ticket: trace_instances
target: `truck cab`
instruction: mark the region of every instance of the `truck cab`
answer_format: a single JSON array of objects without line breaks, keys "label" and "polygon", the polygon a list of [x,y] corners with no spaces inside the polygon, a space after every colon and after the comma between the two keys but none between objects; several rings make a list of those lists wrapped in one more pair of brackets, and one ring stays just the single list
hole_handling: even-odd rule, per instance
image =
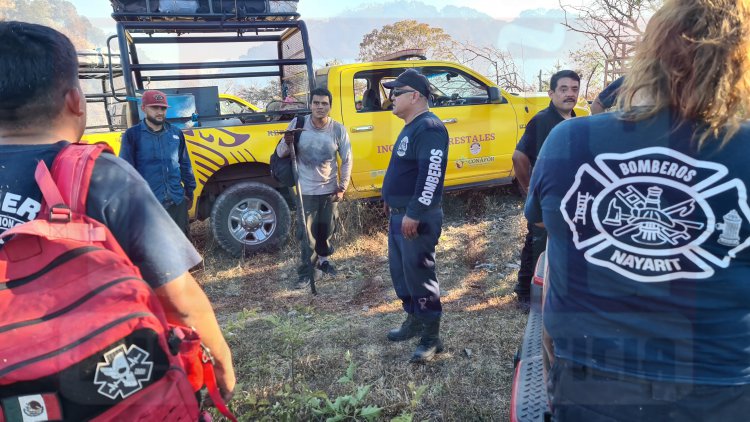
[{"label": "truck cab", "polygon": [[[348,127],[355,162],[351,180],[354,197],[370,197],[379,195],[393,145],[404,123],[392,114],[388,91],[383,84],[394,79],[406,69],[413,68],[425,75],[430,83],[429,107],[445,124],[449,133],[449,160],[445,184],[447,190],[473,188],[511,183],[513,177],[511,156],[528,120],[541,109],[547,106],[549,99],[517,96],[500,89],[484,76],[457,63],[426,60],[403,60],[397,55],[387,61],[338,65],[316,70],[316,85],[329,88],[335,97],[331,116]],[[361,99],[362,109],[357,109],[357,102]]]}]

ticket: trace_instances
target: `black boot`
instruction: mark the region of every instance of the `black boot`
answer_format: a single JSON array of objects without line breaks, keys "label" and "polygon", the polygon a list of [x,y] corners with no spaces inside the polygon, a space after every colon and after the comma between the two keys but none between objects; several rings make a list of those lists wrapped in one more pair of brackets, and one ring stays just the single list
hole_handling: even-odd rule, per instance
[{"label": "black boot", "polygon": [[432,359],[435,355],[444,351],[444,346],[442,341],[439,337],[440,321],[439,317],[435,319],[424,320],[422,334],[420,341],[410,361],[414,363],[424,363]]},{"label": "black boot", "polygon": [[407,318],[402,324],[400,328],[390,330],[387,335],[388,340],[396,342],[405,341],[414,337],[420,334],[422,327],[420,322],[416,318],[413,314],[407,314]]}]

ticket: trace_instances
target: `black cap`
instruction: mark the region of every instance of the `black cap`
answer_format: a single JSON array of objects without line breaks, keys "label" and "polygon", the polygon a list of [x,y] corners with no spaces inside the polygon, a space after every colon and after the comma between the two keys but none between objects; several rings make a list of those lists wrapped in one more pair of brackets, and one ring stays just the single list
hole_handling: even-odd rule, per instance
[{"label": "black cap", "polygon": [[383,83],[383,87],[391,89],[405,86],[409,86],[413,88],[426,98],[429,98],[430,92],[430,84],[426,77],[413,69],[408,69],[402,73],[394,80],[389,82]]}]

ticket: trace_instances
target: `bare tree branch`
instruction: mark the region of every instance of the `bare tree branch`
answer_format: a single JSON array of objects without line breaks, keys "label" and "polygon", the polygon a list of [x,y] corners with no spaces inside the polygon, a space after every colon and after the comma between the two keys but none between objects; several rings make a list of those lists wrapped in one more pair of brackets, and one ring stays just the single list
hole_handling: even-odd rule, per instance
[{"label": "bare tree branch", "polygon": [[591,1],[573,0],[558,0],[560,8],[564,11],[564,17],[563,26],[573,31],[583,34],[596,46],[603,56],[604,62],[604,79],[610,81],[620,74],[632,51],[632,47],[642,34],[649,16],[663,3],[663,0],[595,0]]}]

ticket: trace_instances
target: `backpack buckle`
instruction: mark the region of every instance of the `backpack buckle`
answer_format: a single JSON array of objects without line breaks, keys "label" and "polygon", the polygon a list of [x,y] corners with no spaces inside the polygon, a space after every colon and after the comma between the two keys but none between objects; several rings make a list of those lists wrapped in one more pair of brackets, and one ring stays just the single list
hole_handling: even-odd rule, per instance
[{"label": "backpack buckle", "polygon": [[72,212],[70,208],[66,205],[62,204],[58,204],[51,207],[49,213],[49,221],[57,223],[69,223],[72,219]]},{"label": "backpack buckle", "polygon": [[202,363],[206,364],[210,362],[212,366],[213,365],[215,364],[214,358],[211,353],[210,349],[207,347],[201,342],[201,347],[203,352],[201,356]]}]

